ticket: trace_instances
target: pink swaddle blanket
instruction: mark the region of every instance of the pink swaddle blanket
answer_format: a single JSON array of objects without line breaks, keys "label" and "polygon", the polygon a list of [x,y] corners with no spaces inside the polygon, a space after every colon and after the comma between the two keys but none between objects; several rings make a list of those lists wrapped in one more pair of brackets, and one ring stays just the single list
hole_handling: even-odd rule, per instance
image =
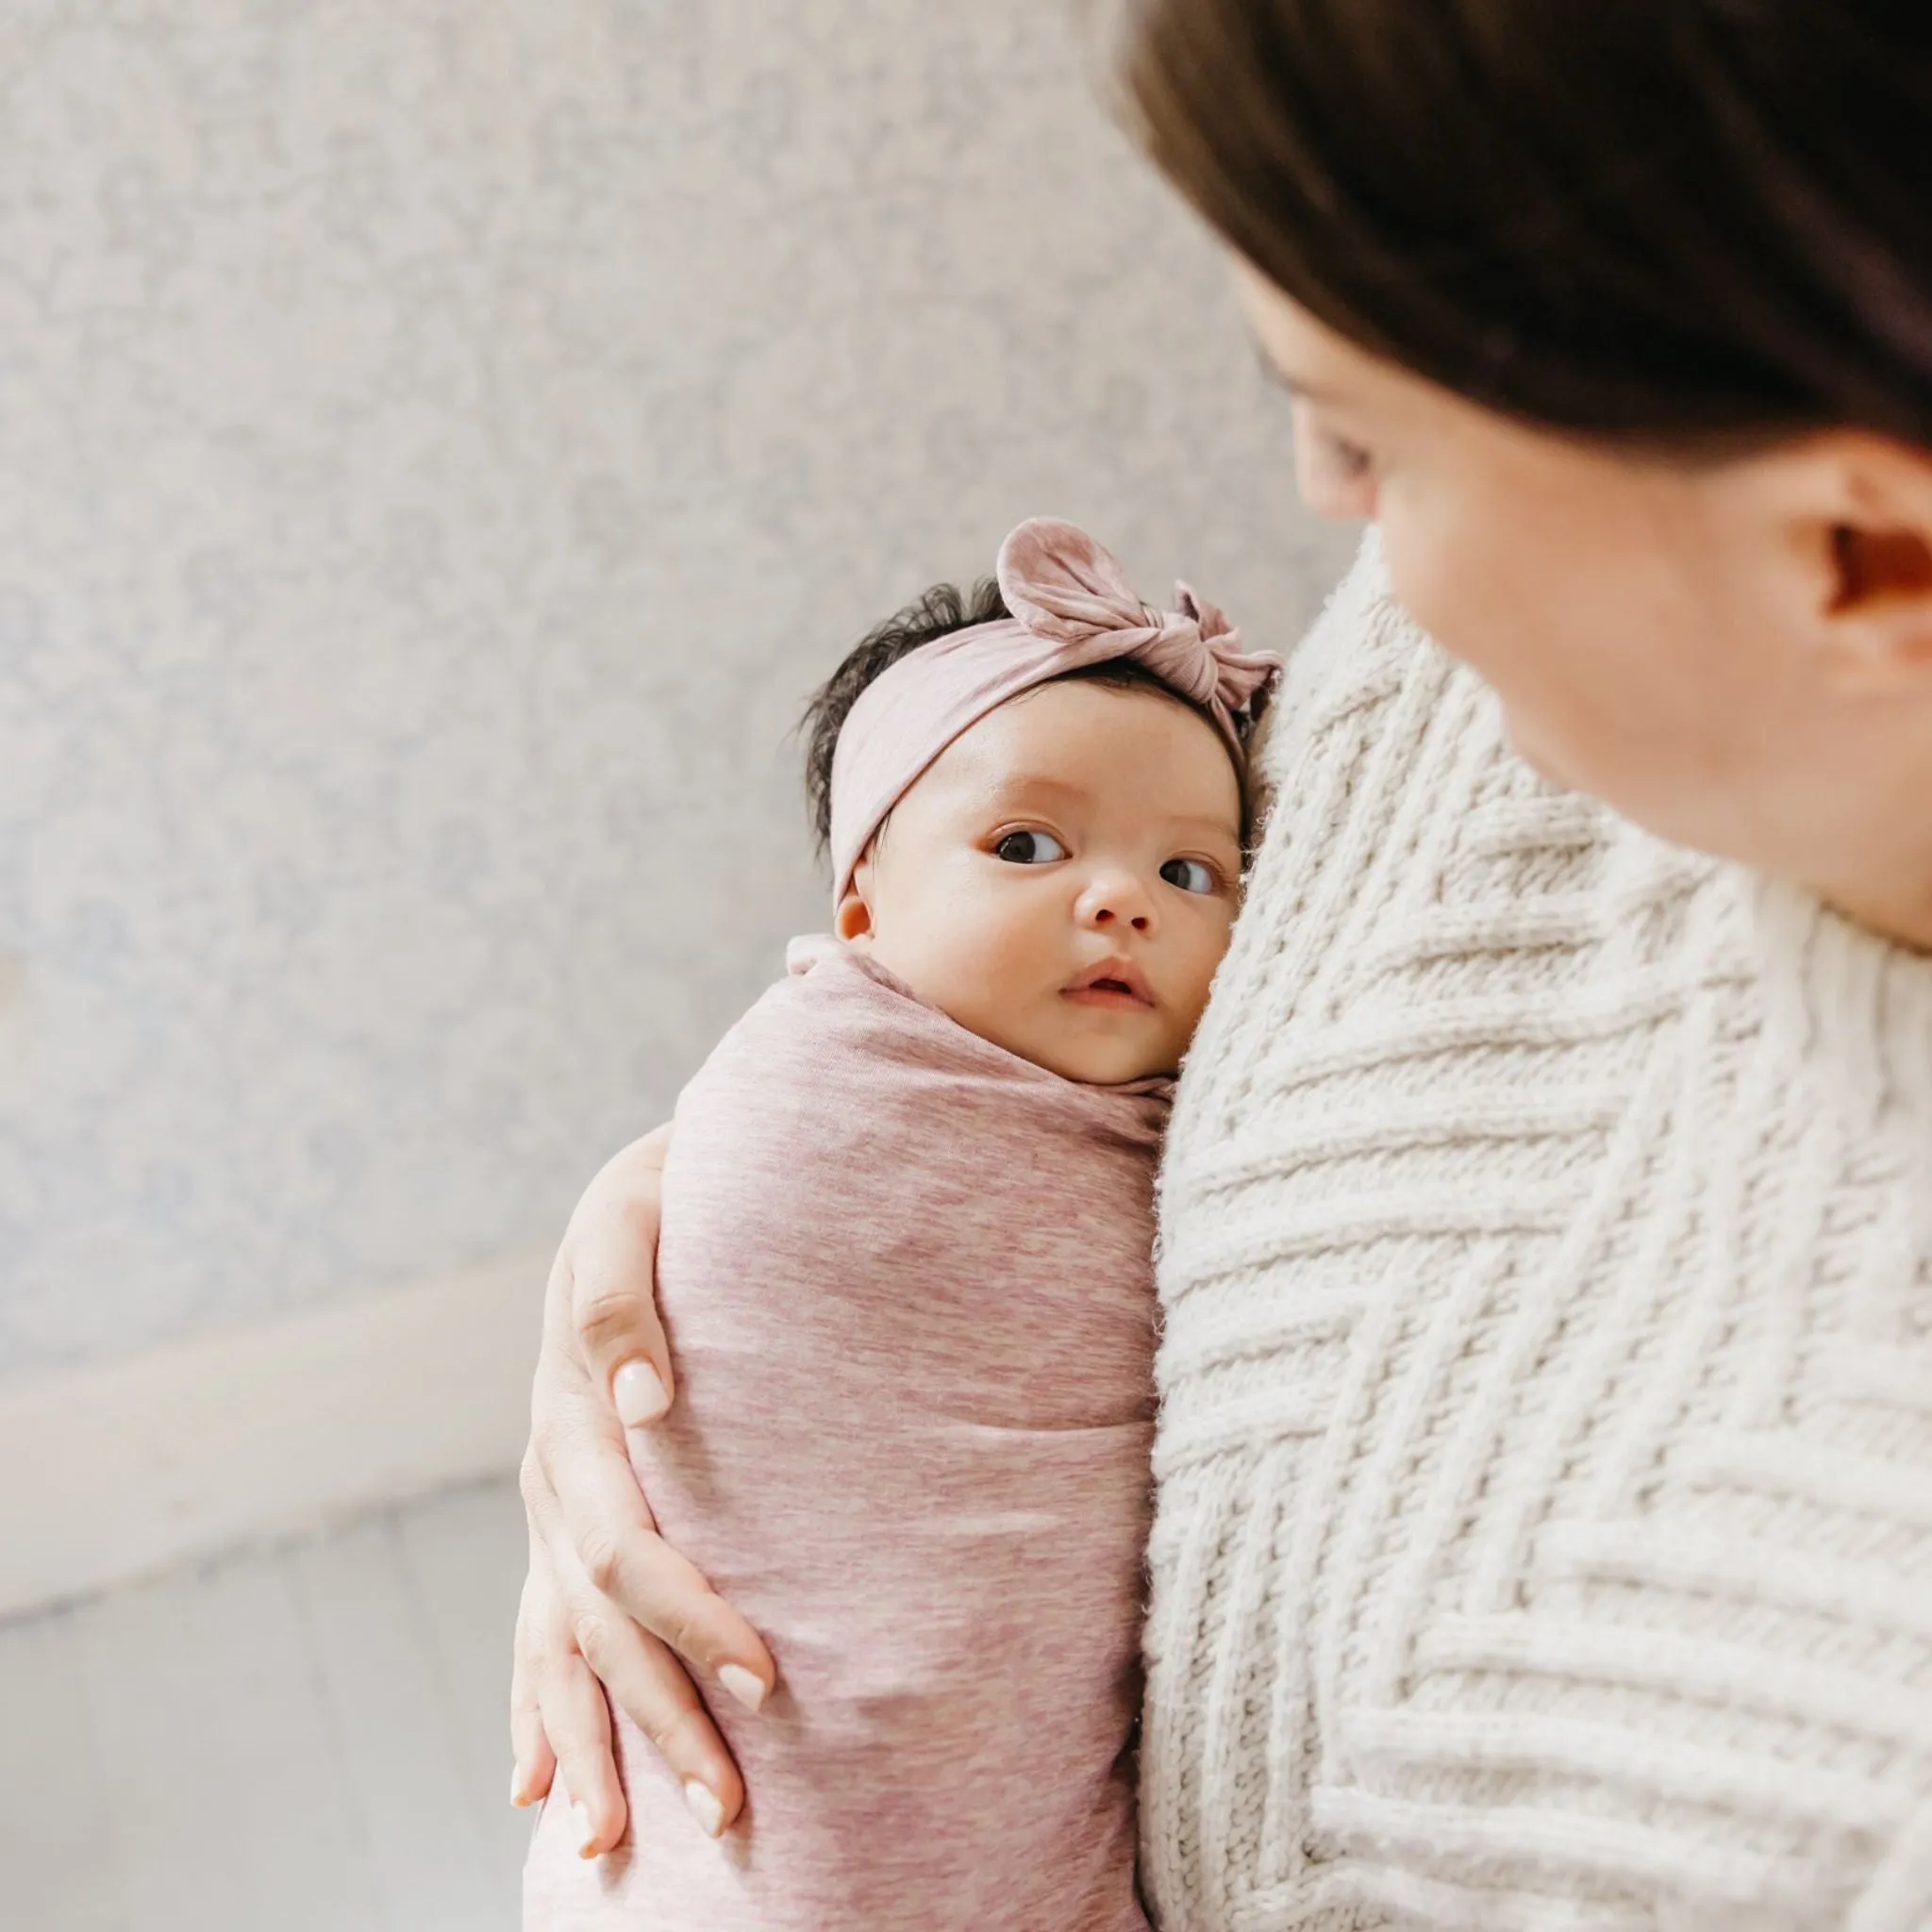
[{"label": "pink swaddle blanket", "polygon": [[678,1403],[640,1451],[638,1471],[664,1531],[764,1633],[778,1665],[778,1690],[757,1718],[708,1699],[747,1782],[744,1818],[721,1842],[705,1838],[670,1774],[622,1716],[616,1720],[632,1830],[614,1854],[581,1862],[563,1806],[547,1806],[525,1871],[525,1926],[635,1932],[1127,1932],[1139,1927],[1131,1760],[1153,1412],[1153,1181],[1168,1083],[1103,1090],[1067,1081],[971,1034],[834,940],[794,941],[786,977],[729,1033],[681,1097],[666,1179],[658,1290],[679,1375]]}]

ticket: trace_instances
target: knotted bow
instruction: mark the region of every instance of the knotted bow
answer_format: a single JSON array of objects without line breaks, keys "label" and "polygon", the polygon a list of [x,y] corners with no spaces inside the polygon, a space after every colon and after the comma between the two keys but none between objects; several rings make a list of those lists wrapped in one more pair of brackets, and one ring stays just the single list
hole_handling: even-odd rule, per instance
[{"label": "knotted bow", "polygon": [[848,889],[854,870],[883,821],[909,787],[955,739],[1000,705],[1041,683],[1115,658],[1133,658],[1212,720],[1245,782],[1243,726],[1282,666],[1274,653],[1241,654],[1241,634],[1219,608],[1183,584],[1176,586],[1177,609],[1163,611],[1142,603],[1115,558],[1077,525],[1041,517],[1020,525],[1001,545],[996,574],[1010,617],[959,631],[908,653],[874,680],[855,702],[839,735],[831,783],[831,839],[835,907]]},{"label": "knotted bow", "polygon": [[1236,721],[1279,672],[1282,660],[1274,654],[1241,655],[1241,635],[1221,609],[1182,583],[1176,583],[1176,610],[1158,610],[1141,601],[1117,560],[1089,534],[1062,519],[1036,518],[1021,525],[1004,541],[996,569],[1002,594],[1015,621],[1034,636],[1077,646],[1104,641],[1106,657],[1133,658],[1180,694],[1212,714],[1240,751]]}]

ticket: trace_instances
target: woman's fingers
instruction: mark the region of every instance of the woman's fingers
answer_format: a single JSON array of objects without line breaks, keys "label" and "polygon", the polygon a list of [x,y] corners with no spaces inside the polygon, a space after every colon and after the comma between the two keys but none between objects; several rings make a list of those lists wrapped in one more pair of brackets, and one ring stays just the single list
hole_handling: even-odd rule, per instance
[{"label": "woman's fingers", "polygon": [[[624,1824],[621,1807],[613,1810],[608,1793],[620,1788],[608,1724],[606,1695],[625,1710],[683,1786],[691,1809],[713,1836],[735,1820],[743,1803],[743,1788],[725,1745],[683,1668],[667,1647],[642,1630],[591,1586],[554,1517],[546,1534],[533,1536],[530,1570],[519,1620],[519,1641],[546,1744],[554,1748],[558,1774],[575,1801],[586,1805],[585,1827],[595,1849],[608,1849]],[[582,1687],[588,1674],[593,1688],[602,1680],[593,1702]]]},{"label": "woman's fingers", "polygon": [[564,1558],[557,1546],[559,1531],[588,1586],[716,1681],[746,1708],[758,1709],[776,1677],[771,1656],[750,1623],[713,1591],[703,1574],[661,1540],[633,1474],[622,1436],[599,1406],[578,1397],[558,1407],[525,1461],[525,1496],[530,1519],[550,1541],[560,1572]]},{"label": "woman's fingers", "polygon": [[548,1795],[556,1771],[556,1758],[542,1725],[534,1667],[542,1613],[541,1598],[548,1584],[548,1557],[532,1534],[530,1566],[520,1600],[512,1650],[510,1724],[513,1757],[511,1803],[522,1808]]},{"label": "woman's fingers", "polygon": [[532,1533],[531,1568],[519,1615],[512,1702],[515,1792],[526,1802],[556,1778],[568,1793],[585,1856],[609,1849],[623,1835],[626,1812],[613,1749],[608,1691],[679,1778],[694,1815],[714,1835],[727,1827],[744,1804],[743,1787],[724,1743],[678,1657],[690,1659],[718,1687],[755,1711],[772,1689],[775,1668],[760,1638],[696,1569],[661,1541],[630,1464],[625,1429],[649,1425],[669,1408],[673,1391],[669,1348],[652,1299],[660,1174],[668,1128],[625,1149],[591,1185],[575,1214],[550,1279],[522,1487]]},{"label": "woman's fingers", "polygon": [[601,1686],[580,1655],[547,1647],[537,1667],[538,1696],[542,1724],[554,1749],[560,1791],[553,1785],[553,1795],[569,1799],[573,1838],[581,1856],[587,1858],[614,1848],[623,1839],[628,1812],[614,1757],[609,1710]]},{"label": "woman's fingers", "polygon": [[[684,1669],[665,1646],[627,1620],[605,1610],[593,1610],[579,1618],[576,1627],[578,1651],[585,1662],[659,1755],[684,1790],[689,1807],[708,1835],[718,1836],[736,1819],[743,1804],[743,1786],[729,1753]],[[559,1757],[566,1785],[571,1779],[571,1758],[560,1750]]]},{"label": "woman's fingers", "polygon": [[625,1428],[648,1426],[667,1412],[675,1391],[670,1352],[657,1311],[653,1291],[661,1170],[671,1130],[662,1128],[618,1153],[591,1182],[577,1208],[558,1263],[569,1271],[568,1315],[578,1351],[593,1380]]},{"label": "woman's fingers", "polygon": [[533,1528],[528,1570],[518,1611],[512,1678],[512,1733],[516,1755],[511,1801],[522,1806],[553,1794],[571,1805],[573,1833],[581,1856],[588,1857],[613,1847],[623,1838],[627,1809],[613,1749],[608,1707],[602,1690],[574,1643],[571,1612],[544,1540]]}]

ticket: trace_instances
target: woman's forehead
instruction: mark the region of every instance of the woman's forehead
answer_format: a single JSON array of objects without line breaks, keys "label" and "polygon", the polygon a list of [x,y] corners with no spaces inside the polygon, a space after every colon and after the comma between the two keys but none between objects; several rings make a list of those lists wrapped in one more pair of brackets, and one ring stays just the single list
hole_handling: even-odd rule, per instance
[{"label": "woman's forehead", "polygon": [[1329,327],[1242,258],[1232,255],[1230,264],[1237,299],[1266,371],[1286,388],[1317,400],[1346,400],[1365,381],[1404,374]]}]

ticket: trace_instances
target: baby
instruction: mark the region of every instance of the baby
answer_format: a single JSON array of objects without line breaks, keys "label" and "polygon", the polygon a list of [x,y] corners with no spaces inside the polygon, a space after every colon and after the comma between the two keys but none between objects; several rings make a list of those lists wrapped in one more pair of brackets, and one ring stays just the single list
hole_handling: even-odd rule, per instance
[{"label": "baby", "polygon": [[580,1861],[565,1804],[546,1806],[525,1872],[525,1924],[535,1932],[1129,1932],[1145,1924],[1136,1894],[1132,1751],[1153,1407],[1153,1180],[1170,1084],[1203,1009],[1235,912],[1245,830],[1245,741],[1279,660],[1244,654],[1223,614],[1181,586],[1175,612],[1145,608],[1108,554],[1069,524],[1037,519],[1013,531],[975,608],[941,590],[857,647],[814,704],[810,790],[833,865],[835,936],[792,942],[788,973],[728,1034],[681,1097],[665,1174],[657,1282],[681,1396],[636,1462],[660,1527],[764,1633],[779,1677],[758,1717],[712,1700],[748,1790],[744,1813],[721,1841],[621,1714],[615,1722],[632,1825],[625,1844],[594,1865]]}]

